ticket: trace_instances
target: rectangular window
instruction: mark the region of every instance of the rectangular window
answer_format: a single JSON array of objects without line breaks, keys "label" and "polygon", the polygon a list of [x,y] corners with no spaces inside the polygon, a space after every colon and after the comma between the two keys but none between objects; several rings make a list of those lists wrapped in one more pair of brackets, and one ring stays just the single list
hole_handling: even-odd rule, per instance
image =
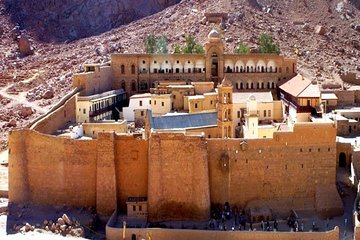
[{"label": "rectangular window", "polygon": [[162,102],[162,106],[164,106],[164,102]]},{"label": "rectangular window", "polygon": [[149,104],[151,105],[151,100],[149,100]]},{"label": "rectangular window", "polygon": [[196,102],[195,104],[195,108],[199,107],[198,106]]},{"label": "rectangular window", "polygon": [[241,112],[239,110],[237,113],[237,117],[240,118],[241,114]]},{"label": "rectangular window", "polygon": [[307,106],[310,106],[311,105],[311,101],[309,100],[307,100]]},{"label": "rectangular window", "polygon": [[137,206],[133,205],[133,211],[136,211],[136,207]]},{"label": "rectangular window", "polygon": [[156,105],[156,99],[154,102],[154,105]]},{"label": "rectangular window", "polygon": [[86,114],[86,109],[84,107],[83,111],[83,114]]},{"label": "rectangular window", "polygon": [[211,99],[210,104],[211,105],[213,105],[213,101]]},{"label": "rectangular window", "polygon": [[266,110],[264,110],[263,113],[264,113],[264,117],[266,117]]},{"label": "rectangular window", "polygon": [[142,206],[140,204],[139,208],[139,211],[142,211]]},{"label": "rectangular window", "polygon": [[142,101],[140,99],[139,103],[139,106],[142,106]]},{"label": "rectangular window", "polygon": [[141,111],[141,116],[144,116],[144,111]]},{"label": "rectangular window", "polygon": [[271,110],[268,110],[268,117],[271,117]]}]

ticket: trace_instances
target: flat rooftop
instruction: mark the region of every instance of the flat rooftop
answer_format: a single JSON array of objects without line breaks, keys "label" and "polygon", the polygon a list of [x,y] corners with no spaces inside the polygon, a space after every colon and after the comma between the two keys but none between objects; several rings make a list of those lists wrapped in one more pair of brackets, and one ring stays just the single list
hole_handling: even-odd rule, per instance
[{"label": "flat rooftop", "polygon": [[254,96],[257,102],[273,102],[273,97],[270,91],[266,92],[237,92],[233,93],[233,103],[246,103],[248,100],[250,96]]},{"label": "flat rooftop", "polygon": [[124,90],[123,89],[119,89],[117,90],[113,90],[105,92],[98,94],[87,96],[78,96],[77,99],[79,101],[97,101],[108,98],[116,96],[121,94],[125,94]]}]

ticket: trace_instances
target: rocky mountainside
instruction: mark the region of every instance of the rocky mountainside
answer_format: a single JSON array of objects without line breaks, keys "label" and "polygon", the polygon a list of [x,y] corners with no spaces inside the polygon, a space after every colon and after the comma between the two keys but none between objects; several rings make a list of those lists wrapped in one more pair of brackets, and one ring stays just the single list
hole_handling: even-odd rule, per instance
[{"label": "rocky mountainside", "polygon": [[[154,12],[157,6],[167,6],[174,2],[157,0],[145,1],[121,1],[105,0],[101,6],[94,0],[57,1],[49,0],[43,1],[54,3],[47,5],[31,0],[0,0],[0,137],[6,147],[5,136],[9,129],[25,125],[32,119],[46,110],[70,90],[72,74],[81,70],[84,63],[91,62],[108,62],[111,53],[120,52],[144,52],[143,41],[149,33],[165,35],[169,40],[170,47],[177,43],[184,43],[186,34],[193,34],[199,42],[204,42],[209,31],[216,26],[203,20],[205,12],[228,12],[229,18],[223,25],[222,35],[226,44],[226,51],[232,52],[241,40],[256,48],[258,35],[263,32],[269,32],[279,44],[283,55],[298,57],[299,72],[316,81],[324,88],[339,88],[343,86],[338,74],[350,71],[360,74],[360,0],[199,0],[184,0],[157,13],[117,27],[121,22],[115,12],[124,7],[118,2],[131,2],[131,10],[125,14],[127,21],[141,16]],[[82,38],[80,37],[99,33],[102,29],[102,25],[112,29],[99,35]],[[92,2],[96,2],[90,13],[82,9]],[[77,2],[79,7],[72,7],[67,11],[66,2]],[[113,26],[111,19],[116,20]],[[30,2],[39,6],[31,6]]]},{"label": "rocky mountainside", "polygon": [[5,0],[5,9],[11,14],[11,18],[13,22],[18,23],[21,27],[30,31],[41,41],[51,41],[49,40],[62,41],[71,40],[96,35],[143,17],[153,14],[162,10],[167,7],[179,2],[179,0],[139,0],[135,1],[127,0],[65,0],[61,1],[55,0],[44,0],[40,1],[32,0]]}]

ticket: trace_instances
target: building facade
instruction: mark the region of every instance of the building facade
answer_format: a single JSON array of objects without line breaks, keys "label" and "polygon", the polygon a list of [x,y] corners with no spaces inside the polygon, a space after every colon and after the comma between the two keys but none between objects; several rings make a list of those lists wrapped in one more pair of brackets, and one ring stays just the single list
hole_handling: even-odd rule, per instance
[{"label": "building facade", "polygon": [[[101,89],[107,88],[112,89],[124,89],[128,96],[138,93],[145,93],[150,91],[150,88],[154,88],[163,82],[184,82],[189,84],[192,82],[214,82],[215,86],[221,82],[224,77],[232,83],[235,91],[271,90],[274,92],[279,81],[287,80],[295,76],[297,71],[297,66],[296,59],[288,58],[274,54],[229,54],[224,52],[224,44],[222,41],[221,36],[215,29],[209,33],[207,41],[204,46],[205,54],[111,54],[111,65],[101,66],[95,65],[86,67],[84,73],[76,74],[73,81],[74,87],[81,87],[83,92],[95,92]],[[96,78],[102,78],[102,83],[95,82]]]}]

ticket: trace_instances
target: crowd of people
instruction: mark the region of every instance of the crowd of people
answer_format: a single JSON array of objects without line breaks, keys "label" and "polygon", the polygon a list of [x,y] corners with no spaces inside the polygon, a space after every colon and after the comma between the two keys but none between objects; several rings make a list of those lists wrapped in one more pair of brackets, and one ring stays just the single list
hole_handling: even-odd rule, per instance
[{"label": "crowd of people", "polygon": [[[211,219],[209,222],[209,229],[217,229],[226,231],[227,230],[241,230],[239,231],[245,230],[252,231],[256,230],[255,225],[251,220],[246,214],[244,210],[239,210],[237,206],[230,207],[229,202],[225,202],[224,206],[215,206],[212,208]],[[264,231],[278,231],[278,223],[276,219],[270,225],[270,221],[261,221],[259,230]],[[231,221],[232,219],[231,229],[227,229],[227,222]]]}]

